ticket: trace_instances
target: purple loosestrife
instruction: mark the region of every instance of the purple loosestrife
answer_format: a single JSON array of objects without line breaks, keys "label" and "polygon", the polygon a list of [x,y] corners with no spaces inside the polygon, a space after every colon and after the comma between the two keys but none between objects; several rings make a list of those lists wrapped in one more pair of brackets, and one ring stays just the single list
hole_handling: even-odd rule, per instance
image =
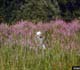
[{"label": "purple loosestrife", "polygon": [[23,46],[30,44],[28,45],[34,46],[34,41],[33,43],[34,39],[33,41],[34,35],[34,34],[36,31],[40,31],[45,33],[47,31],[52,30],[52,35],[56,36],[55,37],[60,34],[63,36],[67,36],[65,37],[70,36],[71,36],[75,34],[76,34],[76,32],[80,30],[80,24],[78,20],[75,20],[69,23],[67,23],[64,21],[60,19],[58,20],[57,20],[46,23],[38,22],[40,23],[35,24],[31,22],[25,21],[19,21],[12,25],[8,26],[7,24],[2,24],[4,23],[0,24],[0,42],[2,43],[7,42],[5,43],[9,42],[7,43],[13,43],[14,45],[14,42],[18,44],[25,45]]}]

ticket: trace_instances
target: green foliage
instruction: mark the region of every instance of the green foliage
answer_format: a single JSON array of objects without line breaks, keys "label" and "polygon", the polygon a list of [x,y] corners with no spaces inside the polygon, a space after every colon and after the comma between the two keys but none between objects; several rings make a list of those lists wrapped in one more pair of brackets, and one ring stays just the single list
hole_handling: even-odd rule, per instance
[{"label": "green foliage", "polygon": [[16,17],[16,13],[18,9],[20,6],[21,4],[22,6],[22,1],[18,0],[10,0],[12,1],[8,0],[0,0],[1,1],[0,4],[1,5],[0,10],[0,16],[3,17],[3,21],[1,18],[0,20],[4,22],[10,22],[14,21],[14,20]]},{"label": "green foliage", "polygon": [[1,3],[3,3],[2,7],[1,11],[2,10],[2,12],[0,12],[1,13],[3,14],[4,18],[4,22],[5,21],[9,22],[23,19],[25,20],[40,21],[44,21],[49,20],[53,18],[53,16],[58,16],[59,14],[59,9],[58,4],[56,0],[55,1],[53,0],[54,1],[50,0],[33,0],[35,1],[31,0],[27,0],[19,1],[21,0],[15,1],[17,0],[8,1],[10,0],[6,0]]},{"label": "green foliage", "polygon": [[[21,18],[24,19],[36,21],[43,21],[47,20],[52,19],[53,16],[58,16],[59,12],[58,10],[58,6],[56,6],[55,2],[51,2],[51,0],[33,0],[35,1],[31,0],[25,0],[25,1],[24,5],[21,6],[19,11],[21,14]],[[20,14],[18,14],[19,16],[20,18]]]},{"label": "green foliage", "polygon": [[79,18],[80,16],[80,12],[79,14],[80,10],[80,4],[79,0],[58,0],[59,5],[61,12],[61,16],[63,19],[69,21],[67,20],[71,20],[75,18]]},{"label": "green foliage", "polygon": [[0,22],[7,22],[12,23],[10,22],[21,20],[21,19],[28,20],[35,22],[42,21],[49,21],[58,17],[58,18],[62,17],[62,19],[67,20],[71,20],[75,18],[80,18],[80,12],[79,14],[80,10],[80,1],[78,0],[10,0],[12,1],[8,0],[0,0]]},{"label": "green foliage", "polygon": [[51,49],[46,49],[43,54],[42,52],[41,52],[36,54],[34,51],[30,50],[28,49],[30,48],[18,46],[15,46],[15,48],[5,46],[0,48],[0,70],[60,70],[58,69],[63,70],[71,70],[72,66],[80,65],[79,61],[80,59],[80,55],[79,57],[75,51],[69,51],[67,52],[60,48],[61,47],[59,43],[55,43],[55,47]]}]

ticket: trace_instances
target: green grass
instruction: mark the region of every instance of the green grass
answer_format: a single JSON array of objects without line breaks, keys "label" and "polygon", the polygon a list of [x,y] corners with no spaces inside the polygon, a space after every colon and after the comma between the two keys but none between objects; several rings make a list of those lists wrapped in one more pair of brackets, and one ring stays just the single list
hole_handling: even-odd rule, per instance
[{"label": "green grass", "polygon": [[[77,52],[80,51],[80,46],[79,48],[80,42],[79,44],[80,40],[80,33],[74,37],[72,37],[72,40],[70,37],[68,41],[68,37],[66,40],[65,38],[64,44],[65,44],[62,48],[61,43],[61,41],[60,40],[56,40],[53,44],[53,42],[51,42],[49,46],[52,46],[49,48],[44,49],[46,50],[38,49],[38,52],[36,53],[37,52],[32,49],[28,49],[30,48],[27,46],[24,47],[16,45],[12,46],[13,47],[7,46],[2,46],[0,49],[0,70],[72,70],[72,66],[80,66],[80,53]],[[74,45],[76,48],[72,49],[73,50],[69,49],[64,49],[68,46],[64,46],[68,44],[68,43],[72,43],[70,42],[74,42],[78,44]],[[49,39],[51,38],[47,39],[49,40],[48,42],[52,41],[50,40]]]},{"label": "green grass", "polygon": [[80,56],[78,55],[77,55],[76,51],[70,51],[66,52],[65,50],[61,49],[61,47],[59,43],[57,41],[54,46],[54,48],[44,50],[44,52],[41,52],[43,51],[39,49],[39,51],[36,55],[35,51],[31,50],[28,49],[30,48],[18,46],[15,46],[15,48],[5,46],[0,48],[0,70],[71,70],[72,68],[72,66],[80,65],[79,60],[80,62]]}]

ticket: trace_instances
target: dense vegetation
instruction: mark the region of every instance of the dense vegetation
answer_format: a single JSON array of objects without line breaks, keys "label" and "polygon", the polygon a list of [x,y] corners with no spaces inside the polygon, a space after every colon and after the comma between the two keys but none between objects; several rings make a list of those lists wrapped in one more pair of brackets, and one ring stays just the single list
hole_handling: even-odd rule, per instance
[{"label": "dense vegetation", "polygon": [[[0,70],[71,70],[72,68],[72,66],[80,66],[80,19],[80,1],[78,0],[0,0]],[[36,38],[36,32],[42,32],[42,36],[40,36],[40,41],[38,40],[39,38]],[[44,44],[45,48],[46,49],[41,48]],[[42,45],[39,45],[39,43],[42,43]],[[66,21],[70,21],[71,22],[66,22]],[[36,23],[38,24],[35,24]]]},{"label": "dense vegetation", "polygon": [[80,16],[80,12],[79,14],[80,10],[80,1],[78,0],[0,0],[0,22],[11,22],[23,19],[26,20],[30,20],[35,22],[42,21],[47,21],[57,18],[61,18],[65,20],[70,20],[75,18],[79,18]]},{"label": "dense vegetation", "polygon": [[[14,24],[15,25],[0,24],[0,70],[71,70],[72,68],[72,66],[80,66],[80,31],[80,20],[75,20],[69,23],[64,22],[66,21],[60,20],[55,20],[57,21],[52,21],[49,23],[44,24],[41,22],[40,22],[37,24],[31,23],[33,22],[21,21]],[[46,49],[42,49],[37,46],[34,41],[35,36],[37,31],[41,31],[42,32],[44,37],[45,37],[44,42],[45,46],[46,44]],[[37,48],[37,52],[36,50]]]}]

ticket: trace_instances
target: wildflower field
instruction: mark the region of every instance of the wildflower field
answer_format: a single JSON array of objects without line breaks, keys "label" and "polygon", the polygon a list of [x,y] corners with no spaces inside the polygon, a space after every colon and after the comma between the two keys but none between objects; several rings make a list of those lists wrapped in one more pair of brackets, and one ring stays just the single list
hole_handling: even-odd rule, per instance
[{"label": "wildflower field", "polygon": [[[46,23],[38,22],[37,24],[31,23],[33,22],[23,21],[19,21],[12,25],[8,25],[3,23],[0,24],[0,70],[72,70],[72,66],[80,66],[80,20],[74,20],[70,22],[66,22],[58,19],[59,20],[51,21]],[[46,49],[40,49],[38,48],[37,52],[36,50],[37,46],[38,47],[36,43],[35,45],[34,38],[37,31],[41,31],[43,34],[44,38],[44,42]]]}]

